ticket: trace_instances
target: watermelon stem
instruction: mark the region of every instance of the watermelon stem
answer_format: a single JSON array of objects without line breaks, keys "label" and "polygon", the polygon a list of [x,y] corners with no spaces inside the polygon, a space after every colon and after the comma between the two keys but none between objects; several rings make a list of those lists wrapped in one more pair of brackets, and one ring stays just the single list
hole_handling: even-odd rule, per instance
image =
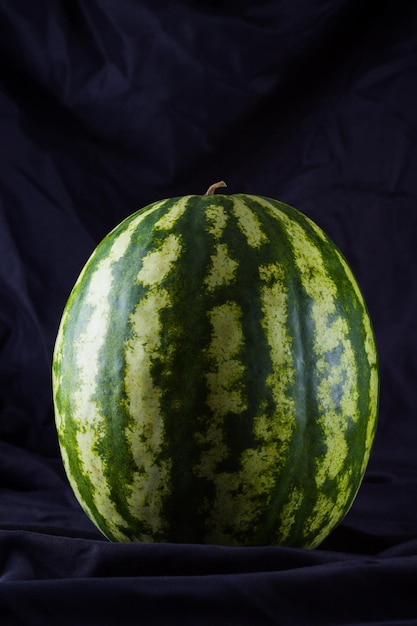
[{"label": "watermelon stem", "polygon": [[217,189],[221,187],[227,187],[226,183],[223,181],[219,181],[219,182],[212,184],[208,189],[204,195],[208,196],[210,195],[214,195],[214,194],[216,190]]}]

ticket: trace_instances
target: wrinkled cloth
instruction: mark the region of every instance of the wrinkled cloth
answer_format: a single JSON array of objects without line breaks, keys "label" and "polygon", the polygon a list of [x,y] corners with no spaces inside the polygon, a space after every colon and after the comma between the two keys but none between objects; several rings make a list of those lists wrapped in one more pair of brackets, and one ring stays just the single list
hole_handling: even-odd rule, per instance
[{"label": "wrinkled cloth", "polygon": [[[0,609],[2,624],[241,624],[417,624],[417,341],[417,5],[411,0],[388,1],[322,0],[142,2],[17,0],[0,2]],[[54,342],[65,302],[86,260],[103,236],[133,211],[161,198],[205,192],[210,183],[225,179],[230,193],[245,192],[272,197],[297,207],[323,228],[345,255],[363,291],[375,331],[379,354],[381,382],[379,421],[374,447],[362,486],[348,515],[316,551],[274,547],[233,549],[214,546],[111,544],[95,528],[78,505],[65,477],[57,441],[52,402],[51,369]]]}]

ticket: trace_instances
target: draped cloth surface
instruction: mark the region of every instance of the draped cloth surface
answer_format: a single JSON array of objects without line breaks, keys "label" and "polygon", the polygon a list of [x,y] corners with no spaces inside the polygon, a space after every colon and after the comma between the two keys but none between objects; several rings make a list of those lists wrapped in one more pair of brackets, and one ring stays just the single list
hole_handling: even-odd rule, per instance
[{"label": "draped cloth surface", "polygon": [[[290,0],[169,1],[48,0],[2,2],[0,8],[0,612],[2,624],[200,624],[321,624],[417,624],[417,195],[417,5],[411,0]],[[225,178],[230,193],[244,192],[272,197],[297,207],[319,224],[343,251],[362,289],[375,329],[380,361],[381,391],[377,436],[364,482],[348,515],[319,548],[313,551],[279,547],[229,548],[194,545],[111,544],[95,529],[77,503],[63,471],[54,422],[51,387],[52,352],[59,322],[68,294],[91,251],[111,228],[137,209],[161,198],[204,192],[211,183]]]}]

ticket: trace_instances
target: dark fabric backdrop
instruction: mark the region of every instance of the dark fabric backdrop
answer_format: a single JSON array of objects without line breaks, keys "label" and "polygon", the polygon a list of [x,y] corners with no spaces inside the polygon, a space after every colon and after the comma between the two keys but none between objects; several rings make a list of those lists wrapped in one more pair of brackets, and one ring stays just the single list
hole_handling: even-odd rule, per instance
[{"label": "dark fabric backdrop", "polygon": [[[294,624],[417,624],[417,104],[417,5],[414,0],[232,0],[228,1],[0,0],[0,620],[2,624],[106,625],[127,624],[235,625]],[[51,359],[56,332],[67,296],[86,259],[103,236],[124,217],[144,205],[166,197],[203,192],[218,179],[226,179],[229,193],[246,192],[274,197],[302,209],[330,235],[348,259],[365,295],[377,336],[381,373],[380,417],[374,449],[362,487],[348,516],[317,551],[277,548],[226,549],[214,546],[111,544],[96,531],[77,504],[66,480],[58,451],[51,397]]]}]

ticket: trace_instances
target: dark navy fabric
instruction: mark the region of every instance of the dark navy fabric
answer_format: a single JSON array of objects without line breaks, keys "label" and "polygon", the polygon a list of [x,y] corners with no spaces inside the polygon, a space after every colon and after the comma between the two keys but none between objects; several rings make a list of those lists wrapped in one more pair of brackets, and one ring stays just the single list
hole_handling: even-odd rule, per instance
[{"label": "dark navy fabric", "polygon": [[[0,622],[6,625],[196,624],[200,625],[327,624],[417,624],[417,4],[411,0],[232,0],[218,1],[0,0]],[[212,546],[111,544],[94,528],[77,503],[66,480],[58,449],[52,405],[51,376],[52,351],[61,314],[72,285],[95,246],[110,229],[136,209],[163,198],[206,191],[210,183],[225,179],[230,193],[246,192],[275,198],[295,206],[317,222],[343,251],[362,288],[375,329],[380,359],[381,385],[379,424],[371,459],[357,499],[343,522],[316,551],[272,547],[233,549]]]}]

